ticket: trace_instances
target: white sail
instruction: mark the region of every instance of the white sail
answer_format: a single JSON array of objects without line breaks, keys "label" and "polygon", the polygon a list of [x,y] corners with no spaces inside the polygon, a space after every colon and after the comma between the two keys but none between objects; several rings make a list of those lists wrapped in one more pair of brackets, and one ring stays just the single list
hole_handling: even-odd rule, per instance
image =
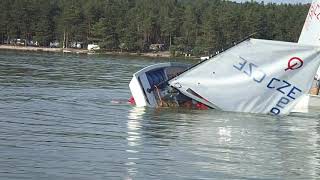
[{"label": "white sail", "polygon": [[310,45],[315,45],[320,46],[320,0],[313,0],[313,1],[311,5],[305,21],[298,43]]},{"label": "white sail", "polygon": [[168,82],[174,87],[187,96],[203,103],[209,106],[227,111],[258,113],[269,113],[277,115],[288,114],[299,100],[300,97],[310,89],[313,77],[320,63],[320,52],[318,47],[293,43],[265,40],[251,39],[241,43],[234,47],[189,70]]},{"label": "white sail", "polygon": [[[298,43],[308,45],[320,46],[320,0],[313,0],[311,4],[310,8],[305,21]],[[317,73],[316,73],[319,78],[320,78],[320,68],[319,66]]]}]

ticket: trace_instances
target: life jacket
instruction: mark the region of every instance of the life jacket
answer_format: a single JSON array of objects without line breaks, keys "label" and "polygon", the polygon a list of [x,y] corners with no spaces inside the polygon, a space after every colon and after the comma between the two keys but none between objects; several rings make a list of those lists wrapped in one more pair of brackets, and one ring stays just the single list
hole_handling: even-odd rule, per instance
[{"label": "life jacket", "polygon": [[199,102],[198,101],[195,105],[196,108],[200,110],[208,110],[209,109],[208,106],[207,106],[204,104]]},{"label": "life jacket", "polygon": [[128,101],[131,105],[135,105],[136,104],[133,96],[132,95]]}]

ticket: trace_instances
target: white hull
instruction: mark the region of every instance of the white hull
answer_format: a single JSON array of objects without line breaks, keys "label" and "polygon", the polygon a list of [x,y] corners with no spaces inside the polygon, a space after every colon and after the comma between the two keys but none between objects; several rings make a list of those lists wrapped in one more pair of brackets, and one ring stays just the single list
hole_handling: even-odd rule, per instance
[{"label": "white hull", "polygon": [[136,104],[136,106],[141,107],[147,106],[150,107],[158,107],[162,97],[168,95],[168,90],[169,86],[166,85],[165,82],[172,77],[185,70],[188,66],[182,64],[174,63],[161,63],[159,64],[151,65],[135,73],[129,85],[131,92]]}]

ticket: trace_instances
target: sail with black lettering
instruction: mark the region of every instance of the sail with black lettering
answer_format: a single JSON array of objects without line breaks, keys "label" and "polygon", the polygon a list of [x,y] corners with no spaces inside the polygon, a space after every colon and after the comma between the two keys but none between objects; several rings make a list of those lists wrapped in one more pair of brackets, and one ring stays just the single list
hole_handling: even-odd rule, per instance
[{"label": "sail with black lettering", "polygon": [[292,109],[303,95],[310,89],[313,78],[320,63],[320,49],[315,46],[284,42],[267,40],[249,39],[210,59],[205,62],[198,65],[169,81],[169,84],[191,98],[214,108],[228,111],[272,114],[279,115],[290,113]]}]

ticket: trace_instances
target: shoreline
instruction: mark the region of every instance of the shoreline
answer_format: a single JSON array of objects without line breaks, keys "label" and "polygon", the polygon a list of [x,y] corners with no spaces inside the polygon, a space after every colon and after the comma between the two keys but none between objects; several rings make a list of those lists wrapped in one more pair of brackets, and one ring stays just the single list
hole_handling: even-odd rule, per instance
[{"label": "shoreline", "polygon": [[[110,55],[129,56],[138,56],[156,58],[154,57],[163,58],[172,58],[172,57],[169,51],[155,52],[140,53],[136,52],[128,52],[106,51],[92,52],[85,49],[81,49],[65,48],[67,49],[59,48],[54,48],[40,47],[22,46],[4,45],[0,45],[0,50],[4,50],[21,51],[40,52],[62,53],[84,54],[88,54],[88,55],[92,54],[103,55]],[[189,59],[193,59],[195,58],[191,58]]]}]

